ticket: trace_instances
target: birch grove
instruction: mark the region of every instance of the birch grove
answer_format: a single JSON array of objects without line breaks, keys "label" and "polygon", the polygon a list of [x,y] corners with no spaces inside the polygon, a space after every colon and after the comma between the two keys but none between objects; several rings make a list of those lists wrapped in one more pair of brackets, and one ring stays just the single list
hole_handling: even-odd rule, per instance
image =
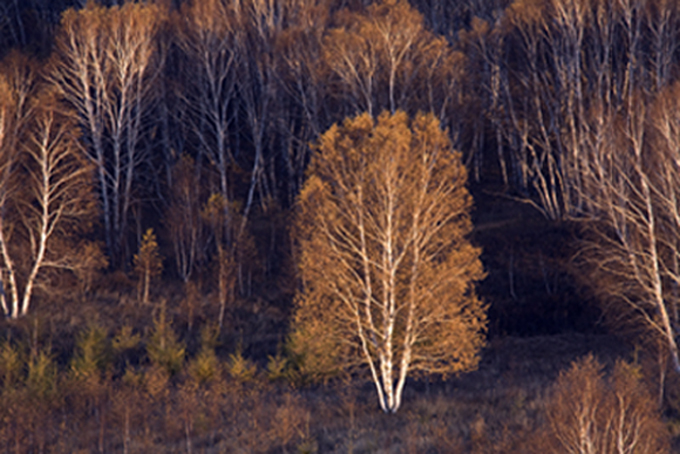
[{"label": "birch grove", "polygon": [[588,168],[583,177],[585,188],[583,196],[590,208],[590,213],[585,219],[590,233],[581,250],[581,256],[591,264],[595,278],[601,282],[595,287],[613,319],[643,330],[649,339],[660,339],[675,371],[680,374],[680,357],[677,344],[679,303],[677,289],[680,282],[680,251],[678,240],[680,233],[680,180],[677,175],[680,170],[680,135],[676,93],[679,89],[675,86],[664,90],[654,101],[634,100],[635,110],[606,118],[603,129],[606,133],[593,138],[589,151]]},{"label": "birch grove", "polygon": [[494,151],[503,183],[516,195],[535,206],[550,220],[574,219],[587,210],[581,178],[588,159],[583,153],[593,130],[603,120],[592,115],[596,111],[605,116],[620,109],[632,110],[636,92],[657,93],[669,84],[673,68],[677,66],[677,38],[671,30],[677,30],[679,17],[676,3],[663,0],[643,1],[517,0],[510,5],[494,24],[474,19],[471,31],[461,34],[463,44],[475,50],[475,65],[483,67],[483,105],[495,136],[494,144],[477,141],[472,154]]}]

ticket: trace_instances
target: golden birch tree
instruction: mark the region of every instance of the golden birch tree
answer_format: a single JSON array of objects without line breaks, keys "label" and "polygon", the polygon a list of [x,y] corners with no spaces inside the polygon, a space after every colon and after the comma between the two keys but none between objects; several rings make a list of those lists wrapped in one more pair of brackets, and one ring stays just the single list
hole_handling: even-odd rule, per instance
[{"label": "golden birch tree", "polygon": [[639,367],[619,360],[611,372],[605,375],[603,364],[590,355],[573,362],[568,370],[562,371],[548,394],[546,409],[547,423],[536,444],[530,447],[530,452],[555,452],[593,454],[597,453],[660,454],[669,452],[669,433],[664,424],[657,406],[642,379],[643,375]]},{"label": "golden birch tree", "polygon": [[611,372],[605,373],[603,364],[590,355],[573,362],[570,368],[561,372],[548,394],[546,409],[547,423],[536,444],[531,447],[530,452],[555,452],[593,454],[597,453],[660,454],[669,452],[670,433],[665,426],[658,408],[643,379],[643,373],[639,366],[618,360]]},{"label": "golden birch tree", "polygon": [[487,322],[485,306],[475,294],[474,283],[484,277],[479,248],[473,247],[468,238],[472,225],[469,214],[473,201],[466,188],[467,174],[459,153],[453,150],[450,141],[433,114],[420,114],[411,121],[404,112],[382,113],[376,121],[367,113],[332,127],[320,139],[311,162],[310,173],[299,198],[296,228],[302,290],[297,298],[291,342],[293,349],[302,355],[304,368],[323,374],[366,364],[376,387],[380,406],[386,412],[396,412],[400,406],[407,375],[420,372],[446,375],[476,368]]}]

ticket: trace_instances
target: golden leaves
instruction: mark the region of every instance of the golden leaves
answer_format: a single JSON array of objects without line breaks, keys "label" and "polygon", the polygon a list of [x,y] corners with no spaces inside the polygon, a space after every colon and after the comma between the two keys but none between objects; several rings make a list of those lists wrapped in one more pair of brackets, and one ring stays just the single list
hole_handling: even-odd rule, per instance
[{"label": "golden leaves", "polygon": [[[382,352],[391,351],[412,355],[411,368],[440,373],[461,371],[475,366],[486,323],[485,307],[477,298],[471,284],[485,276],[479,257],[481,251],[466,240],[472,226],[469,216],[472,200],[466,189],[467,175],[459,153],[453,151],[450,141],[432,114],[419,114],[412,121],[405,112],[383,113],[374,120],[368,113],[347,119],[340,125],[336,125],[320,138],[310,165],[310,174],[299,198],[296,226],[301,276],[304,288],[298,298],[293,343],[305,356],[312,369],[332,369],[361,360],[365,362],[377,361]],[[361,355],[363,341],[368,342],[369,357]]]},{"label": "golden leaves", "polygon": [[323,42],[323,60],[330,73],[335,75],[341,88],[347,92],[342,96],[350,99],[356,111],[366,111],[373,114],[384,108],[394,113],[399,108],[413,114],[418,109],[428,109],[439,112],[450,100],[447,88],[460,77],[459,71],[451,71],[450,65],[457,59],[444,39],[436,36],[424,27],[422,16],[404,0],[374,3],[363,12],[352,12],[344,11],[337,14],[339,27],[329,30]]}]

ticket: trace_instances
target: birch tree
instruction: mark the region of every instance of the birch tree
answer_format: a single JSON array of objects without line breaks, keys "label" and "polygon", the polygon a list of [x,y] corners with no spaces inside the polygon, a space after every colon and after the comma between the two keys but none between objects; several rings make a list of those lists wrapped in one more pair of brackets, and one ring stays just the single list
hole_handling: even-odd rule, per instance
[{"label": "birch tree", "polygon": [[47,90],[42,92],[32,101],[31,116],[27,121],[21,145],[15,143],[15,158],[4,160],[3,176],[2,221],[0,225],[0,254],[2,262],[2,308],[12,319],[28,314],[35,290],[48,270],[66,270],[78,273],[83,269],[78,256],[84,250],[90,251],[80,240],[79,235],[86,232],[91,225],[90,218],[97,212],[91,185],[91,165],[85,160],[75,135],[76,127],[72,117],[63,111],[54,93]]},{"label": "birch tree", "polygon": [[250,182],[243,206],[241,224],[238,230],[238,236],[244,235],[257,191],[262,208],[266,209],[268,201],[273,198],[275,182],[266,171],[272,164],[268,151],[271,151],[270,142],[273,137],[273,120],[280,108],[276,91],[277,87],[276,62],[275,57],[277,40],[285,27],[291,12],[298,4],[279,0],[248,0],[238,4],[234,10],[238,28],[238,98],[243,113],[240,125],[246,132],[247,141],[241,151],[249,151],[242,156],[243,167],[250,167]]},{"label": "birch tree", "polygon": [[547,401],[547,429],[543,437],[544,445],[534,446],[534,452],[557,452],[585,454],[611,453],[616,454],[661,454],[670,452],[670,437],[652,397],[640,378],[642,374],[638,367],[619,360],[609,375],[605,375],[603,365],[592,356],[588,356],[573,363],[569,369],[562,372],[550,391]]},{"label": "birch tree", "polygon": [[639,92],[655,93],[667,86],[677,62],[677,38],[675,32],[678,21],[677,6],[664,0],[624,0],[611,2],[591,0],[515,0],[488,35],[485,51],[477,53],[491,70],[483,72],[490,97],[489,114],[497,139],[499,165],[505,182],[510,181],[523,198],[539,209],[547,218],[555,220],[578,217],[589,210],[583,189],[582,172],[588,172],[587,143],[605,121],[603,116],[610,116],[617,110],[632,111],[636,106],[630,104]]},{"label": "birch tree", "polygon": [[292,347],[303,356],[306,370],[323,374],[366,364],[376,388],[380,406],[386,412],[395,412],[399,409],[407,376],[414,373],[452,374],[475,368],[484,338],[486,319],[485,305],[475,295],[474,282],[484,277],[478,249],[469,242],[471,198],[466,188],[467,175],[459,153],[453,150],[449,139],[432,114],[421,114],[411,121],[404,112],[384,113],[375,121],[366,113],[332,127],[320,138],[313,156],[309,176],[300,195],[295,231],[297,239],[302,289],[297,298]]},{"label": "birch tree", "polygon": [[[186,67],[181,78],[183,83],[177,93],[189,112],[188,118],[191,123],[191,135],[197,139],[199,152],[204,155],[216,170],[219,176],[219,191],[224,200],[232,200],[233,183],[230,179],[236,163],[234,159],[233,148],[229,141],[234,125],[236,112],[237,52],[237,40],[238,26],[232,4],[222,0],[196,1],[184,4],[174,20],[177,31],[176,40],[182,52]],[[222,218],[228,225],[231,221],[227,210]],[[225,224],[224,229],[230,232],[229,226]],[[226,240],[231,244],[231,237]]]},{"label": "birch tree", "polygon": [[332,122],[332,110],[326,101],[330,91],[326,84],[323,68],[322,51],[323,35],[327,28],[330,14],[326,2],[306,1],[296,16],[294,23],[285,29],[278,38],[275,54],[277,61],[277,85],[281,94],[285,93],[286,99],[281,103],[288,107],[282,109],[278,118],[277,131],[283,139],[277,149],[283,163],[283,183],[286,188],[284,203],[289,206],[293,205],[304,180],[304,173],[311,151],[309,143],[317,138]]},{"label": "birch tree", "polygon": [[79,235],[89,232],[93,224],[90,219],[97,211],[91,180],[93,167],[86,160],[77,141],[77,127],[70,112],[62,112],[56,96],[48,91],[42,94],[36,101],[38,105],[25,151],[24,168],[26,172],[22,187],[25,192],[18,209],[30,244],[30,270],[24,284],[21,308],[21,315],[25,315],[28,311],[34,287],[38,282],[39,273],[45,268],[60,269],[79,272],[82,267],[79,256],[85,243],[79,241]]},{"label": "birch tree", "polygon": [[[187,70],[182,77],[186,82],[180,89],[179,95],[188,111],[191,123],[191,135],[197,139],[199,156],[207,158],[219,177],[218,187],[206,220],[214,236],[219,272],[220,326],[222,326],[227,293],[234,293],[231,282],[237,275],[241,290],[244,294],[243,270],[249,266],[241,263],[243,246],[251,241],[246,227],[258,188],[262,201],[271,196],[272,190],[267,184],[266,166],[268,143],[274,129],[272,122],[277,84],[275,54],[276,39],[282,28],[283,18],[279,15],[284,7],[281,3],[252,0],[240,3],[232,3],[222,0],[196,1],[185,4],[175,19],[178,32],[177,41],[187,63]],[[235,204],[236,176],[242,177],[249,172],[249,181],[244,204]],[[219,205],[223,213],[213,212]],[[236,205],[243,210],[233,210]]]},{"label": "birch tree", "polygon": [[21,311],[19,296],[14,271],[15,265],[8,251],[11,242],[14,223],[17,221],[17,214],[12,205],[17,196],[19,188],[17,178],[20,165],[20,144],[24,138],[33,109],[30,99],[36,92],[37,78],[37,68],[25,57],[19,54],[13,54],[3,60],[0,73],[0,247],[3,251],[2,283],[3,287],[0,299],[4,313],[13,317],[18,317]]},{"label": "birch tree", "polygon": [[158,76],[162,61],[155,37],[164,18],[164,10],[153,4],[127,3],[120,7],[105,8],[90,2],[81,10],[69,9],[63,14],[56,42],[56,51],[48,77],[78,114],[88,155],[95,165],[101,201],[106,243],[109,255],[117,262],[124,259],[130,214],[140,166],[145,160],[145,148],[139,145],[148,132],[148,115],[153,98],[154,81]]}]

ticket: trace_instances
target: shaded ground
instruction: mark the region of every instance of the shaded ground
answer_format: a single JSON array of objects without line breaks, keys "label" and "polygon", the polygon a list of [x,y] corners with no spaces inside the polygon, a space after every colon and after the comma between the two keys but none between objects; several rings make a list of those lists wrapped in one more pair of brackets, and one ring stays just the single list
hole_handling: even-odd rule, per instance
[{"label": "shaded ground", "polygon": [[466,452],[475,453],[496,452],[500,453],[521,452],[522,447],[543,422],[542,410],[546,391],[558,374],[575,360],[592,352],[605,364],[613,364],[616,358],[627,357],[630,353],[629,349],[614,337],[602,335],[565,334],[524,338],[510,337],[493,341],[485,352],[479,370],[444,382],[422,382],[409,383],[405,391],[403,408],[394,416],[380,413],[374,391],[368,383],[355,392],[337,389],[323,397],[306,396],[311,405],[314,424],[312,433],[319,446],[319,452],[340,453],[381,453]]}]

